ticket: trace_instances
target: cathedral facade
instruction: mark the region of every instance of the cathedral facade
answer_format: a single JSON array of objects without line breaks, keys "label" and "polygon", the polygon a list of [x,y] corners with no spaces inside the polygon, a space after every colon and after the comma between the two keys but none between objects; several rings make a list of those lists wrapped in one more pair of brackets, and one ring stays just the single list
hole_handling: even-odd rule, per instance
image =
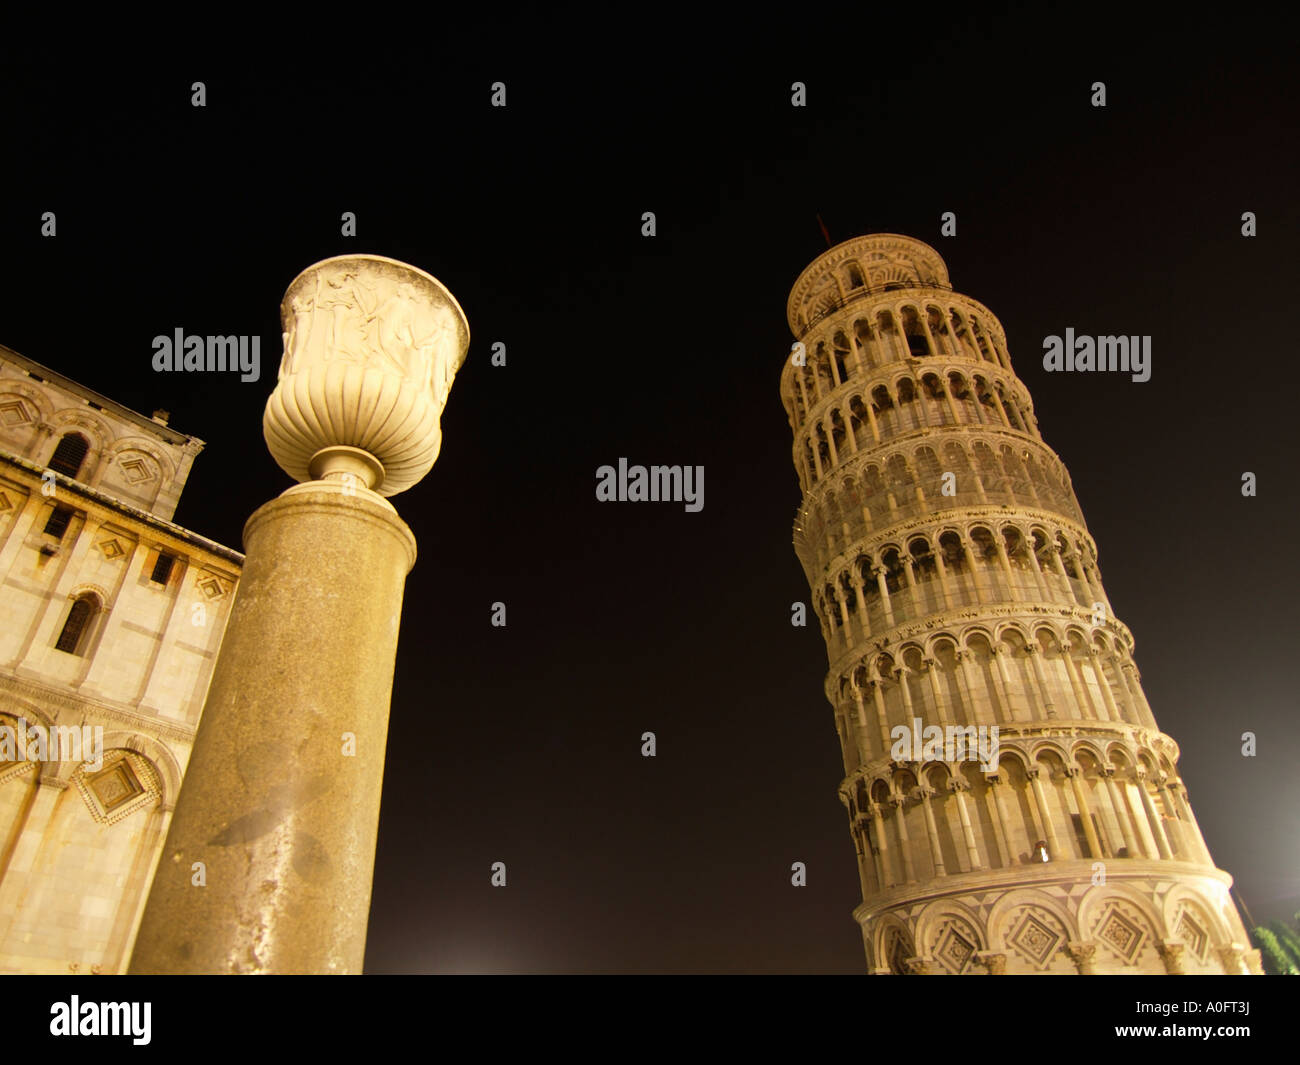
[{"label": "cathedral facade", "polygon": [[1110,608],[1090,536],[1066,469],[1041,436],[1028,391],[1012,369],[1003,328],[988,307],[952,291],[945,264],[933,248],[910,237],[885,234],[860,237],[829,249],[800,274],[788,300],[788,323],[797,341],[781,377],[781,394],[794,436],[793,458],[803,494],[793,535],[829,654],[825,693],[834,711],[846,775],[840,788],[857,854],[863,902],[856,910],[870,972],[880,974],[1248,973],[1262,971],[1229,893],[1232,878],[1212,861],[1178,772],[1179,747],[1158,728],[1134,665],[1132,635]]},{"label": "cathedral facade", "polygon": [[170,521],[202,442],[169,427],[165,411],[146,418],[4,347],[0,351],[0,973],[124,973],[178,793],[242,566],[242,554],[192,533]]}]

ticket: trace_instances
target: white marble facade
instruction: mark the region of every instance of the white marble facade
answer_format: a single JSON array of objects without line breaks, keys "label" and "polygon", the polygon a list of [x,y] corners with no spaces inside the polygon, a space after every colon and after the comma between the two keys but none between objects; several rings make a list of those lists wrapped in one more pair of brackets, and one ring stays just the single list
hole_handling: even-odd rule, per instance
[{"label": "white marble facade", "polygon": [[1,752],[0,797],[0,973],[114,973],[124,971],[187,761],[242,565],[242,555],[170,523],[201,441],[170,428],[163,412],[147,418],[0,346],[0,736],[77,729],[84,737],[102,736],[102,750],[92,765],[49,749]]}]

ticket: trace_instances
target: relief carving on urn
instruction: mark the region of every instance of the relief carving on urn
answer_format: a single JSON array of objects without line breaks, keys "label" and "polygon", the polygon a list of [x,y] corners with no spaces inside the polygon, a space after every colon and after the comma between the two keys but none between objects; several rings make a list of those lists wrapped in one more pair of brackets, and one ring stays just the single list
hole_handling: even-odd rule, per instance
[{"label": "relief carving on urn", "polygon": [[439,420],[455,375],[464,360],[469,340],[468,321],[455,299],[437,279],[407,264],[374,255],[350,255],[324,260],[306,269],[290,285],[281,304],[284,352],[275,389],[268,402],[263,421],[267,444],[280,467],[300,482],[354,471],[377,493],[386,497],[409,488],[426,474],[437,458],[441,440]]}]

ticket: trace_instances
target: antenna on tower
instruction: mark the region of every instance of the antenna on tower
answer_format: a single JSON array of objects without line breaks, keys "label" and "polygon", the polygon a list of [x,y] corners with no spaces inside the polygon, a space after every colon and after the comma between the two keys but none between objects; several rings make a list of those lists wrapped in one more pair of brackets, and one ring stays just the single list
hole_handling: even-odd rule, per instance
[{"label": "antenna on tower", "polygon": [[826,226],[819,213],[816,215],[817,221],[828,248],[832,246],[831,238]]},{"label": "antenna on tower", "polygon": [[1237,903],[1245,914],[1248,924],[1248,930],[1252,932],[1257,926],[1252,915],[1239,891],[1234,887],[1230,888],[1230,892],[1235,898]]}]

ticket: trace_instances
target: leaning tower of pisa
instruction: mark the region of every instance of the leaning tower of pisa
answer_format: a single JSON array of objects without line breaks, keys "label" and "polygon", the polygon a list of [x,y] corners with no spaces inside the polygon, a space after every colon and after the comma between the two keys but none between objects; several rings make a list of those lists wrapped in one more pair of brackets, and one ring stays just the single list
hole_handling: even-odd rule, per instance
[{"label": "leaning tower of pisa", "polygon": [[781,393],[794,434],[793,458],[804,496],[795,522],[795,547],[805,570],[830,659],[825,685],[842,747],[845,777],[840,788],[857,854],[863,902],[856,910],[870,973],[905,974],[1247,973],[1261,970],[1229,893],[1230,876],[1213,865],[1177,770],[1178,746],[1156,724],[1133,662],[1133,636],[1110,608],[1096,556],[1066,468],[1040,435],[1028,391],[1012,370],[1003,328],[983,304],[953,292],[942,257],[918,239],[880,233],[847,241],[819,256],[797,279],[788,302],[788,322],[797,340],[782,375]]}]

